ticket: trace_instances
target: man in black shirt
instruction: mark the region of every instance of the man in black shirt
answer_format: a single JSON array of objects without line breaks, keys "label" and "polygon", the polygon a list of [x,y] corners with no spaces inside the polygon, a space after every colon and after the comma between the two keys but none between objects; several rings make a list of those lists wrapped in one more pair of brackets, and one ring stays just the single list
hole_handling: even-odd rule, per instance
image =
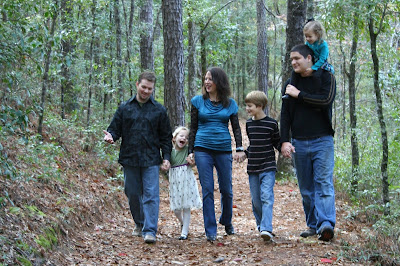
[{"label": "man in black shirt", "polygon": [[[143,236],[146,243],[154,243],[156,238],[159,208],[159,168],[161,163],[161,169],[165,171],[169,169],[172,146],[172,134],[168,116],[165,108],[160,104],[151,96],[153,92],[156,80],[154,73],[150,72],[143,72],[136,83],[137,90],[137,94],[133,97],[119,106],[112,120],[110,125],[104,133],[104,140],[109,143],[112,144],[120,138],[122,138],[118,163],[122,165],[124,169],[125,193],[128,198],[131,213],[135,222],[136,226],[133,232],[133,236]],[[160,148],[162,153],[161,159]]]},{"label": "man in black shirt", "polygon": [[287,83],[284,93],[291,97],[282,101],[281,118],[281,152],[286,158],[291,158],[293,154],[297,177],[303,203],[308,229],[300,234],[303,238],[318,234],[320,240],[327,241],[333,239],[336,220],[335,201],[335,195],[333,183],[334,153],[332,121],[332,104],[334,100],[336,89],[335,78],[330,72],[320,69],[310,76],[306,74],[305,70],[313,65],[313,51],[305,45],[301,44],[292,48],[290,55],[291,62],[294,72],[291,81]]}]

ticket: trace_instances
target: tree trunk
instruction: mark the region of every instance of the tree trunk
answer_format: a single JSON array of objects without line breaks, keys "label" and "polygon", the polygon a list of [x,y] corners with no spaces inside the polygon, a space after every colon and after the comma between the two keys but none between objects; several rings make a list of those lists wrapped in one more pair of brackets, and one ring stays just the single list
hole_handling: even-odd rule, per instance
[{"label": "tree trunk", "polygon": [[117,77],[118,99],[118,104],[119,106],[122,102],[124,98],[124,90],[122,84],[122,58],[121,53],[122,55],[121,48],[121,30],[119,6],[119,0],[115,0],[114,3],[114,15],[116,34],[116,57]]},{"label": "tree trunk", "polygon": [[142,71],[145,70],[149,70],[154,71],[154,63],[153,40],[153,0],[146,0],[141,8],[140,15],[141,26],[140,43],[141,67]]},{"label": "tree trunk", "polygon": [[286,51],[285,56],[282,73],[282,85],[284,85],[291,74],[292,70],[290,59],[290,51],[295,45],[299,44],[304,43],[303,29],[306,18],[307,1],[299,0],[288,0],[287,7],[287,14],[290,14],[287,16],[286,37]]},{"label": "tree trunk", "polygon": [[183,41],[182,12],[182,4],[181,0],[162,0],[163,26],[164,48],[164,104],[167,109],[171,125],[173,128],[181,125],[185,125],[184,78],[184,66],[183,62],[184,58]]},{"label": "tree trunk", "polygon": [[[370,14],[368,23],[369,29],[371,50],[371,54],[373,63],[373,74],[374,90],[376,98],[377,110],[378,118],[380,126],[381,131],[382,153],[381,167],[382,183],[382,195],[383,203],[385,206],[385,215],[388,215],[390,212],[390,208],[388,203],[390,202],[389,193],[388,170],[388,142],[386,125],[384,117],[383,110],[381,92],[379,84],[379,59],[377,55],[377,47],[376,43],[377,37],[380,31],[379,29],[377,34],[374,30],[374,20]],[[384,10],[383,15],[381,19],[383,20],[385,12]]]},{"label": "tree trunk", "polygon": [[[268,54],[267,40],[266,23],[266,11],[265,7],[264,0],[257,0],[257,68],[258,86],[258,90],[263,91],[268,96],[268,59],[269,61]],[[268,108],[265,109],[268,115]]]},{"label": "tree trunk", "polygon": [[133,80],[131,66],[130,61],[132,49],[132,40],[131,35],[132,37],[133,22],[134,10],[135,6],[134,4],[134,0],[131,0],[130,7],[130,12],[129,19],[128,21],[124,2],[123,0],[122,4],[124,11],[125,22],[129,24],[126,25],[126,47],[127,45],[126,52],[125,62],[127,69],[128,67],[128,80],[130,92],[130,95],[133,96],[133,93],[135,81]]},{"label": "tree trunk", "polygon": [[359,155],[357,133],[356,135],[357,129],[356,102],[356,84],[355,86],[356,74],[357,50],[359,34],[359,27],[358,14],[356,13],[353,20],[353,37],[350,57],[349,80],[349,102],[351,137],[352,163],[352,182],[351,180],[353,196],[355,194],[358,188],[358,183]]},{"label": "tree trunk", "polygon": [[71,30],[71,21],[69,18],[71,15],[72,9],[70,0],[61,0],[61,23],[65,32],[68,34],[63,38],[61,42],[62,56],[61,74],[62,78],[61,85],[61,117],[64,121],[66,114],[71,113],[74,109],[76,101],[73,92],[73,83],[71,79],[70,70],[71,63],[72,57],[72,50],[71,37],[68,35]]},{"label": "tree trunk", "polygon": [[[95,43],[96,21],[96,7],[97,3],[96,0],[92,0],[92,26],[91,39],[89,53],[89,70],[88,91],[88,95],[87,112],[86,129],[89,129],[90,125],[91,107],[92,93],[93,83],[94,70],[93,66],[94,64],[93,59],[94,47]],[[89,147],[88,144],[88,140],[83,150],[88,151]]]},{"label": "tree trunk", "polygon": [[[47,92],[48,74],[50,65],[52,48],[52,42],[51,42],[54,36],[56,20],[57,18],[57,12],[55,12],[52,16],[51,26],[48,39],[46,44],[46,48],[45,51],[46,51],[44,63],[44,69],[42,81],[42,88],[40,106],[38,125],[38,132],[42,137],[43,135],[43,124],[45,105],[46,96]],[[55,1],[55,5],[57,6],[57,1]]]},{"label": "tree trunk", "polygon": [[195,30],[195,25],[192,19],[190,14],[187,16],[189,17],[188,22],[188,76],[188,94],[187,106],[188,111],[190,107],[190,100],[195,96],[197,88],[196,87],[196,82],[195,78],[196,74],[195,62],[196,58],[195,55],[196,51],[194,34]]},{"label": "tree trunk", "polygon": [[[110,62],[109,68],[107,72],[108,74],[105,79],[104,82],[104,92],[103,113],[103,120],[107,119],[106,118],[107,103],[111,102],[111,95],[108,91],[112,91],[114,86],[113,81],[113,60],[110,60],[113,58],[113,54],[112,43],[110,40],[106,40],[106,43],[105,48],[108,49],[109,55],[109,59],[111,63]],[[112,6],[110,4],[109,19],[109,27],[110,33],[112,30],[113,19],[112,14],[113,14],[112,10]],[[107,61],[105,57],[104,58],[104,66],[107,67]],[[109,83],[110,90],[107,89],[107,79]]]},{"label": "tree trunk", "polygon": [[[292,71],[292,67],[290,61],[290,51],[295,45],[299,44],[304,43],[303,30],[305,20],[307,5],[307,1],[299,0],[288,0],[287,9],[287,14],[291,14],[287,17],[286,40],[284,61],[282,69],[282,86],[286,85],[286,82],[290,77]],[[279,155],[277,164],[278,172],[283,172],[288,173],[292,167],[290,159],[285,159],[280,153]]]},{"label": "tree trunk", "polygon": [[200,52],[201,62],[201,71],[202,87],[204,83],[204,79],[206,72],[207,67],[206,46],[205,48],[206,37],[204,33],[204,28],[202,28],[202,30],[200,32],[200,44],[201,48]]}]

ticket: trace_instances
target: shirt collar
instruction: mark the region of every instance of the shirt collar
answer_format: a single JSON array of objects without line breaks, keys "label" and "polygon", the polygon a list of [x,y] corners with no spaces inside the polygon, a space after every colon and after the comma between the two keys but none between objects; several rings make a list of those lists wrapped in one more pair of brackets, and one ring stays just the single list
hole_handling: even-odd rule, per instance
[{"label": "shirt collar", "polygon": [[[131,97],[128,101],[128,103],[130,103],[134,101],[138,102],[138,103],[140,102],[136,99],[137,93],[135,96]],[[153,104],[157,103],[156,102],[154,98],[152,97],[154,96],[150,96],[149,100],[145,103],[150,102]]]}]

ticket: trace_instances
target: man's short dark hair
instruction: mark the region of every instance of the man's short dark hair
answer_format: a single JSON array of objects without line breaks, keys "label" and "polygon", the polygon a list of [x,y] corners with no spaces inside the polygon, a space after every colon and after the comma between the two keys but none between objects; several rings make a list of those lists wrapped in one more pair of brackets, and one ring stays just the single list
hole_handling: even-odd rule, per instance
[{"label": "man's short dark hair", "polygon": [[305,59],[308,55],[311,55],[312,59],[312,62],[315,63],[314,53],[312,49],[308,46],[304,44],[299,44],[295,46],[291,49],[291,52],[296,52],[300,53]]},{"label": "man's short dark hair", "polygon": [[138,83],[140,83],[142,79],[145,79],[149,81],[154,83],[155,86],[156,81],[156,77],[154,72],[149,71],[145,71],[140,74],[138,79]]}]

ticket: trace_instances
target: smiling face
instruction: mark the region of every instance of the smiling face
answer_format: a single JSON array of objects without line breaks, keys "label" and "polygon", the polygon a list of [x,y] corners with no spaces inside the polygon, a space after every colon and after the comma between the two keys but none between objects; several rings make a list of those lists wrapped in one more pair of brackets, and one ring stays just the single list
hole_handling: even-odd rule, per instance
[{"label": "smiling face", "polygon": [[139,84],[137,81],[136,84],[137,90],[137,94],[136,98],[139,102],[144,103],[148,101],[153,92],[154,88],[154,82],[152,82],[146,79],[142,79]]},{"label": "smiling face", "polygon": [[319,39],[317,35],[314,31],[310,29],[311,30],[304,31],[304,35],[308,43],[313,44]]},{"label": "smiling face", "polygon": [[254,103],[249,102],[247,103],[246,104],[246,112],[247,112],[249,116],[253,117],[253,119],[257,120],[261,118],[264,114],[262,107],[260,106],[255,105]]},{"label": "smiling face", "polygon": [[311,55],[309,55],[306,57],[305,57],[298,52],[297,51],[295,52],[291,52],[290,54],[290,58],[293,69],[295,72],[300,74],[300,75],[304,74],[307,68],[311,68],[311,67],[313,64]]},{"label": "smiling face", "polygon": [[173,142],[175,143],[175,149],[179,150],[183,149],[187,144],[188,142],[189,132],[185,129],[183,129],[179,131],[177,135],[173,138]]},{"label": "smiling face", "polygon": [[213,81],[212,76],[210,71],[208,71],[205,76],[204,85],[206,92],[207,92],[212,95],[217,93],[217,90],[216,85]]}]

